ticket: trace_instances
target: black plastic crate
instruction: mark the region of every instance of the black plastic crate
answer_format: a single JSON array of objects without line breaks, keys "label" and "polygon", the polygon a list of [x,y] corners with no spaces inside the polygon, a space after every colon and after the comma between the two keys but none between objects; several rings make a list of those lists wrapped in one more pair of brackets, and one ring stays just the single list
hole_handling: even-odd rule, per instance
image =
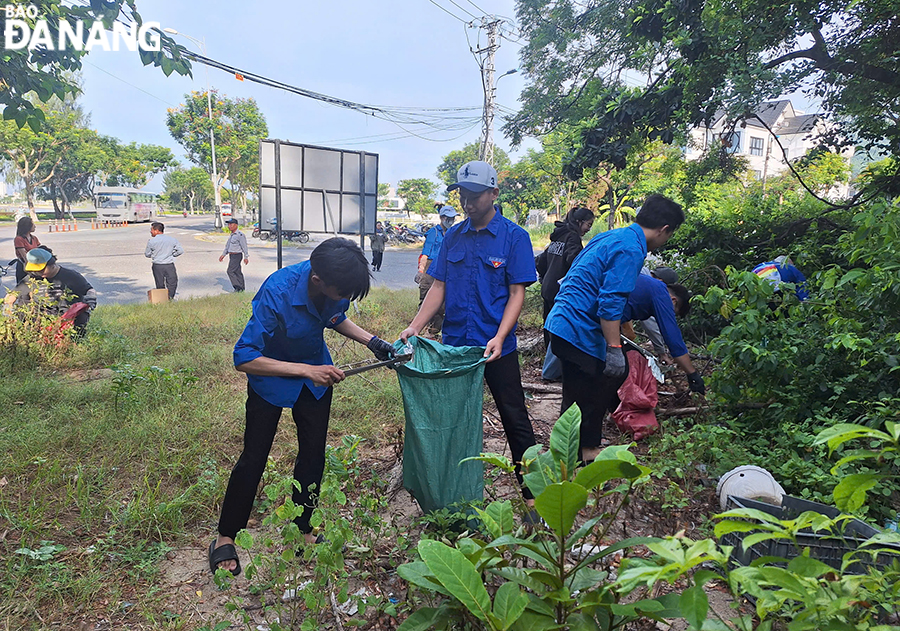
[{"label": "black plastic crate", "polygon": [[[842,522],[840,531],[829,533],[807,531],[798,533],[796,546],[793,541],[779,540],[767,540],[744,549],[743,540],[750,532],[733,532],[725,535],[720,539],[721,544],[734,546],[730,561],[745,566],[762,557],[779,557],[789,560],[800,555],[804,548],[809,548],[811,557],[840,571],[845,554],[856,549],[879,531],[856,518]],[[807,511],[813,511],[835,519],[841,512],[833,507],[785,495],[780,507],[753,500],[732,496],[728,497],[728,508],[744,508],[760,510],[780,519],[792,519]],[[859,560],[849,565],[845,573],[858,574],[866,573],[866,567],[872,565],[871,556],[860,555]],[[882,548],[896,549],[897,553],[879,554],[875,561],[876,566],[883,567],[900,558],[900,547],[883,544]]]}]

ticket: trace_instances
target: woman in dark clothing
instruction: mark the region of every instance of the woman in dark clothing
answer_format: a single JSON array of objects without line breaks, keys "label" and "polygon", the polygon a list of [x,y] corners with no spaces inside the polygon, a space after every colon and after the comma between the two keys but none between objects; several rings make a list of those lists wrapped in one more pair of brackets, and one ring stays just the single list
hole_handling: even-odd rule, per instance
[{"label": "woman in dark clothing", "polygon": [[[589,208],[579,206],[569,211],[564,220],[555,222],[556,227],[550,238],[551,242],[543,252],[535,258],[535,262],[541,284],[541,294],[543,301],[543,318],[546,320],[559,289],[561,279],[566,275],[573,261],[583,248],[582,237],[590,231],[594,220],[593,212]],[[544,331],[545,344],[549,343],[548,331]]]}]

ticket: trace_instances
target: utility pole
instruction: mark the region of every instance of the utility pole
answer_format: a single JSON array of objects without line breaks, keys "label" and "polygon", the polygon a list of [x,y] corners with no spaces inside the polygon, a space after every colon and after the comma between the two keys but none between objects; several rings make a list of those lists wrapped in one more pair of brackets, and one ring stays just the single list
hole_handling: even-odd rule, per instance
[{"label": "utility pole", "polygon": [[488,22],[483,22],[481,27],[487,29],[488,45],[484,48],[474,52],[478,54],[486,54],[482,75],[484,94],[483,124],[481,154],[481,160],[487,162],[493,166],[494,160],[493,127],[495,86],[494,77],[494,55],[498,47],[497,36],[501,20],[495,19]]}]

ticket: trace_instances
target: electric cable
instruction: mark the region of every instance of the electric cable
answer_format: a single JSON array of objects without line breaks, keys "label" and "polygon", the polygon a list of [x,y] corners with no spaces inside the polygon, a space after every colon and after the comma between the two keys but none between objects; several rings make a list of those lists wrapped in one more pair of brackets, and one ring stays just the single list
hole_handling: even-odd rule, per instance
[{"label": "electric cable", "polygon": [[468,22],[461,18],[447,9],[437,3],[433,0],[427,0],[432,4],[440,9],[452,17],[466,24]]}]

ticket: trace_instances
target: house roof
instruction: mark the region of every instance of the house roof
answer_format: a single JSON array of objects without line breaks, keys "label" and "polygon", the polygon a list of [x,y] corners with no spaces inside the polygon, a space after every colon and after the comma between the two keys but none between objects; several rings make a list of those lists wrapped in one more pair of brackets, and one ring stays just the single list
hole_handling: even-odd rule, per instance
[{"label": "house roof", "polygon": [[785,119],[785,125],[777,130],[779,135],[800,134],[804,134],[812,132],[817,122],[821,117],[817,114],[807,114]]},{"label": "house roof", "polygon": [[[794,109],[789,99],[781,99],[776,101],[765,102],[761,104],[755,114],[766,123],[764,125],[754,117],[749,117],[744,121],[745,125],[762,129],[767,125],[772,128],[781,116],[784,114],[786,123],[795,117]],[[726,114],[724,109],[718,109],[713,117],[711,127],[720,123]],[[781,132],[784,133],[798,133],[796,132]]]}]

